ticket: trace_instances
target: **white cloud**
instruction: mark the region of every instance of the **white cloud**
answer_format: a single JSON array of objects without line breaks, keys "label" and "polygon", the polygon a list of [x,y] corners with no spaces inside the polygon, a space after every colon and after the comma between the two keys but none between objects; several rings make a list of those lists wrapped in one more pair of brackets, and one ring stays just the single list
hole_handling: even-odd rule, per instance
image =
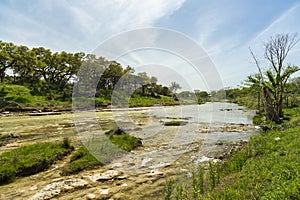
[{"label": "white cloud", "polygon": [[[86,51],[90,51],[105,39],[124,31],[142,27],[147,27],[151,26],[159,19],[164,16],[171,14],[182,6],[184,0],[177,1],[167,0],[161,0],[143,1],[135,0],[85,1],[55,1],[48,0],[40,2],[38,1],[31,5],[24,3],[24,10],[12,8],[9,5],[2,8],[6,13],[0,14],[0,17],[7,20],[6,27],[0,26],[1,33],[3,29],[11,30],[4,33],[7,33],[1,36],[3,40],[15,41],[25,45],[39,45],[58,50],[76,51],[81,50]],[[22,35],[19,33],[26,33]]]}]

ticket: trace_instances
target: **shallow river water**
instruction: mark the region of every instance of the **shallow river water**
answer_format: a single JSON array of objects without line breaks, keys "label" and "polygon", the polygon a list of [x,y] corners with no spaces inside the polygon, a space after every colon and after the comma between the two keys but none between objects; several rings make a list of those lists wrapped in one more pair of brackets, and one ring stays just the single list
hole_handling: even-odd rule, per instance
[{"label": "shallow river water", "polygon": [[[201,105],[187,105],[163,107],[156,107],[102,110],[101,112],[86,113],[78,112],[52,116],[41,116],[37,117],[27,116],[21,116],[1,117],[0,124],[1,134],[14,134],[15,139],[0,147],[0,152],[15,148],[22,145],[43,141],[57,141],[66,136],[70,137],[76,146],[86,142],[92,137],[102,137],[110,127],[108,124],[113,121],[128,134],[133,135],[142,139],[143,146],[130,152],[121,154],[110,159],[105,166],[93,170],[85,171],[69,177],[63,177],[59,176],[59,169],[69,160],[69,157],[55,164],[51,169],[32,176],[20,178],[13,183],[0,187],[0,199],[42,199],[41,193],[54,181],[72,178],[87,181],[87,185],[74,189],[64,190],[54,195],[55,199],[86,199],[90,195],[100,199],[158,199],[165,184],[165,180],[171,177],[182,176],[188,176],[192,167],[210,160],[216,161],[218,156],[228,149],[228,145],[243,140],[248,140],[251,135],[257,133],[252,126],[252,119],[255,113],[235,104],[227,103],[208,103]],[[117,178],[95,183],[86,178],[92,175],[104,173],[113,169],[122,175]],[[181,126],[165,126],[165,122],[179,121]]]}]

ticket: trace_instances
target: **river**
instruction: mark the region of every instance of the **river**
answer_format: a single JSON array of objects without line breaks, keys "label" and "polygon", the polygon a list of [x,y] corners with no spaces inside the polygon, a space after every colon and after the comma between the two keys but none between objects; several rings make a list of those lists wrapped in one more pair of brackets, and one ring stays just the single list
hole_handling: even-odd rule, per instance
[{"label": "river", "polygon": [[[122,178],[112,179],[108,181],[94,183],[88,181],[88,185],[79,189],[58,193],[57,199],[81,199],[92,194],[97,198],[126,199],[159,199],[167,177],[189,176],[191,168],[207,161],[218,161],[219,156],[230,149],[231,145],[243,140],[248,140],[251,135],[257,133],[252,126],[252,119],[255,113],[235,104],[227,103],[207,103],[202,105],[186,105],[174,106],[120,109],[111,109],[93,113],[91,119],[79,112],[74,114],[69,113],[56,116],[41,116],[37,117],[27,116],[21,116],[1,117],[0,126],[3,134],[13,134],[16,138],[0,148],[0,152],[15,148],[22,145],[43,141],[57,141],[66,136],[70,137],[75,145],[79,145],[96,132],[109,130],[109,122],[113,121],[128,134],[141,138],[143,142],[142,147],[111,160],[107,165],[98,169],[81,172],[80,174],[69,177],[61,177],[56,169],[65,164],[68,158],[59,162],[49,170],[32,176],[21,178],[16,182],[0,187],[1,198],[10,199],[25,199],[39,195],[44,188],[49,186],[55,179],[78,178],[85,180],[92,175],[102,173],[112,170],[122,174]],[[165,126],[165,123],[173,121],[181,122],[181,126]],[[77,134],[76,129],[81,131]],[[81,130],[83,126],[85,131]]]}]

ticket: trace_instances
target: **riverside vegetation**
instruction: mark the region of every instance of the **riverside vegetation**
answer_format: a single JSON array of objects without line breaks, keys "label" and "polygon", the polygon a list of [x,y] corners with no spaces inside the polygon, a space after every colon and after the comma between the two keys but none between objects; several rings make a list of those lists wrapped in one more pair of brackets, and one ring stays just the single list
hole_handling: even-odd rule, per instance
[{"label": "riverside vegetation", "polygon": [[[90,100],[94,101],[96,107],[106,107],[110,105],[112,100],[113,92],[119,91],[121,96],[124,94],[131,94],[126,99],[129,107],[161,105],[177,105],[180,103],[203,103],[208,100],[208,93],[204,92],[204,98],[191,92],[185,91],[181,94],[175,95],[176,90],[181,88],[178,83],[172,82],[169,87],[157,83],[157,78],[153,76],[148,76],[146,72],[135,73],[133,68],[129,66],[125,68],[119,63],[115,61],[110,61],[102,57],[97,57],[92,54],[86,54],[82,52],[75,53],[59,52],[52,52],[48,49],[41,47],[31,49],[23,45],[18,46],[12,43],[0,41],[0,109],[3,111],[21,111],[44,110],[71,109],[72,97],[72,93],[80,94],[80,98],[86,98],[85,102]],[[83,92],[79,88],[83,86],[86,87]],[[182,100],[179,102],[178,96]],[[31,106],[31,110],[27,108]],[[79,93],[84,92],[84,94]]]},{"label": "riverside vegetation", "polygon": [[298,42],[297,34],[293,35],[285,34],[279,34],[269,40],[265,45],[265,57],[270,63],[271,67],[264,72],[259,64],[258,60],[250,48],[251,54],[258,68],[258,73],[247,78],[243,88],[226,89],[226,96],[229,101],[241,104],[257,110],[258,114],[254,119],[254,123],[259,124],[263,124],[265,128],[261,134],[250,138],[249,142],[239,151],[234,152],[227,160],[215,163],[209,162],[208,166],[201,166],[192,173],[192,177],[190,181],[178,180],[171,180],[167,181],[163,198],[167,200],[172,199],[300,199],[300,134],[300,116],[299,99],[300,89],[299,85],[300,77],[294,78],[292,81],[288,82],[291,75],[299,70],[299,67],[292,65],[284,66],[284,61],[289,52]]},{"label": "riverside vegetation", "polygon": [[251,137],[248,143],[240,151],[236,152],[224,162],[220,162],[214,163],[210,162],[208,166],[201,166],[192,173],[192,178],[190,181],[176,180],[171,180],[167,181],[165,189],[164,199],[257,199],[300,199],[300,178],[299,174],[300,168],[300,135],[300,107],[284,109],[286,116],[290,119],[285,121],[280,125],[274,126],[273,130],[263,132],[257,136]]}]

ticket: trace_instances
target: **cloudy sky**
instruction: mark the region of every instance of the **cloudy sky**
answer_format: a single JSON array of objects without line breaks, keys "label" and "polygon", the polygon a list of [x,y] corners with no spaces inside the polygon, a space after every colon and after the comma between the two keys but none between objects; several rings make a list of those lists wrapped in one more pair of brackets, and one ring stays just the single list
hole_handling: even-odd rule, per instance
[{"label": "cloudy sky", "polygon": [[[206,73],[201,73],[202,78],[193,77],[192,62],[180,55],[171,55],[172,48],[165,52],[154,50],[134,51],[118,59],[124,65],[130,65],[140,71],[145,70],[150,74],[157,76],[164,85],[175,79],[186,89],[198,89],[213,88],[209,80],[221,77],[223,87],[237,87],[250,74],[255,73],[256,69],[248,49],[250,46],[261,61],[262,66],[267,66],[263,57],[263,44],[269,37],[279,33],[300,33],[300,0],[294,0],[172,0],[150,0],[146,1],[138,0],[56,0],[0,0],[0,40],[30,47],[37,47],[42,46],[53,51],[85,52],[92,53],[100,45],[117,36],[138,29],[155,27],[172,31],[176,34],[181,34],[192,41],[204,50],[210,61],[204,68],[215,68],[219,76],[214,77],[203,77]],[[300,42],[291,52],[287,60],[292,64],[300,64]],[[115,45],[119,48],[136,39],[133,34],[127,40]],[[174,38],[173,43],[181,42]],[[155,38],[156,42],[163,38]]]}]

